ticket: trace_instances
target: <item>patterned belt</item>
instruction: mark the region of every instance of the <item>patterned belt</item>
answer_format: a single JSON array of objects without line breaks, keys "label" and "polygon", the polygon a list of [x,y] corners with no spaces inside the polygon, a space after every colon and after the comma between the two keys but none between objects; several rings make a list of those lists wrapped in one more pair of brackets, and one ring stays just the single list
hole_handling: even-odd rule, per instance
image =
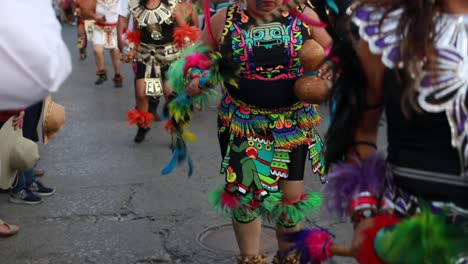
[{"label": "patterned belt", "polygon": [[102,30],[106,32],[110,32],[114,30],[115,28],[116,30],[117,25],[116,23],[112,24],[96,23],[95,22],[95,26],[96,26],[102,29]]},{"label": "patterned belt", "polygon": [[149,44],[141,43],[138,48],[137,53],[135,57],[137,61],[142,63],[149,67],[159,64],[166,65],[171,63],[178,59],[181,55],[181,51],[176,46],[171,43],[170,44],[162,45]]}]

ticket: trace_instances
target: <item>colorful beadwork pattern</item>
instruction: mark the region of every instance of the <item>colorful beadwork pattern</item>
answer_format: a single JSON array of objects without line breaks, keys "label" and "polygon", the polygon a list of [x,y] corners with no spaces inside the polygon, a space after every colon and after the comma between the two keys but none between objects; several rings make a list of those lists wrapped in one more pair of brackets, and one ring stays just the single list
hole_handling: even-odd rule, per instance
[{"label": "colorful beadwork pattern", "polygon": [[[287,178],[288,174],[289,152],[294,148],[300,145],[309,145],[309,159],[311,162],[313,172],[319,174],[322,183],[326,183],[325,174],[324,159],[322,154],[323,142],[313,126],[319,125],[321,120],[317,112],[317,106],[315,105],[300,102],[287,109],[268,110],[256,108],[242,103],[225,94],[221,102],[219,110],[219,116],[222,125],[219,129],[219,134],[228,130],[231,135],[227,151],[222,164],[221,172],[226,173],[228,184],[233,177],[229,175],[229,167],[233,146],[232,142],[235,137],[247,138],[249,143],[254,148],[253,152],[258,152],[256,156],[262,154],[257,150],[262,150],[270,155],[266,158],[262,158],[254,162],[257,171],[262,171],[260,178],[264,188],[270,191],[277,191],[277,186],[276,181],[280,178]],[[258,166],[268,165],[269,171],[258,169]],[[276,179],[273,183],[270,178]],[[263,135],[269,135],[266,139]]]},{"label": "colorful beadwork pattern", "polygon": [[[288,20],[288,24],[273,22],[261,25],[254,25],[245,14],[246,11],[240,8],[240,4],[234,4],[228,8],[226,21],[221,44],[229,33],[230,35],[234,61],[240,64],[240,68],[243,78],[261,80],[269,80],[290,79],[295,78],[301,75],[301,64],[298,55],[303,43],[302,31],[305,26],[303,22],[287,13],[283,13],[283,18]],[[269,57],[269,67],[261,66],[254,52],[256,48],[273,49],[281,49],[284,56],[274,57]],[[232,19],[239,17],[241,19]]]}]

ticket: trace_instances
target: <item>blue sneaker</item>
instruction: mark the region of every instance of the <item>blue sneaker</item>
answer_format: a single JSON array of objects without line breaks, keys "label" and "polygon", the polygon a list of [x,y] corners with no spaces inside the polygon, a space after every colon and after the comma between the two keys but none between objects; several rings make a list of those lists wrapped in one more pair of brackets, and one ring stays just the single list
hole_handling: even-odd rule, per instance
[{"label": "blue sneaker", "polygon": [[13,203],[30,204],[37,204],[42,202],[42,198],[40,196],[36,195],[28,189],[22,189],[18,191],[11,191],[9,201]]},{"label": "blue sneaker", "polygon": [[40,182],[36,180],[30,187],[30,192],[31,190],[34,194],[42,196],[49,196],[55,193],[55,189],[53,188],[46,187]]}]

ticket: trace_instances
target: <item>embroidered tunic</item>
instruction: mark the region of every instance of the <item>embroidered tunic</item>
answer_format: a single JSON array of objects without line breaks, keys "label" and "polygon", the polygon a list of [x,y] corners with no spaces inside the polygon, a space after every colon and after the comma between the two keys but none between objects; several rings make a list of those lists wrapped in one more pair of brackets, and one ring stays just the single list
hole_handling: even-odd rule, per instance
[{"label": "embroidered tunic", "polygon": [[278,179],[301,180],[303,177],[304,165],[308,149],[313,171],[323,175],[324,170],[321,155],[322,141],[313,127],[321,122],[315,105],[307,104],[298,100],[293,89],[295,80],[301,76],[302,70],[299,55],[302,44],[310,37],[304,23],[295,17],[287,14],[269,23],[258,26],[252,22],[238,4],[232,4],[227,10],[225,26],[220,44],[220,51],[229,63],[240,66],[240,76],[237,87],[225,82],[226,92],[220,104],[219,117],[219,137],[224,158],[221,171],[226,174],[226,191],[243,195],[253,195],[254,199],[261,200],[271,192],[278,192]]}]

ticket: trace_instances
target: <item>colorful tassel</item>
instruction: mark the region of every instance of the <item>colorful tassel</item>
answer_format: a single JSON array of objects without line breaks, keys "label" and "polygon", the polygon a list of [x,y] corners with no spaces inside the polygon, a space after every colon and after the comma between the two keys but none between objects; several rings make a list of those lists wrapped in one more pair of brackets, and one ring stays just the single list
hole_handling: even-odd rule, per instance
[{"label": "colorful tassel", "polygon": [[192,176],[193,172],[193,164],[188,154],[187,149],[186,143],[182,138],[179,131],[175,131],[177,132],[173,132],[172,155],[170,162],[162,169],[162,175],[167,175],[171,173],[175,168],[176,166],[186,160],[187,160],[188,166],[189,167],[188,176]]},{"label": "colorful tassel", "polygon": [[378,255],[385,263],[390,264],[429,263],[454,263],[455,259],[468,254],[468,232],[462,224],[457,225],[450,222],[450,217],[443,214],[436,215],[431,213],[428,209],[423,209],[420,215],[406,219],[393,227],[382,230],[373,242]]},{"label": "colorful tassel", "polygon": [[344,217],[348,212],[349,205],[356,195],[361,192],[369,192],[376,197],[379,197],[383,190],[386,170],[386,163],[383,157],[377,154],[376,154],[357,164],[343,163],[336,165],[327,176],[328,184],[325,185],[324,190],[326,205],[329,212],[336,214],[341,217]]},{"label": "colorful tassel", "polygon": [[[217,62],[216,53],[210,53],[210,48],[202,45],[193,45],[186,48],[182,53],[182,57],[171,65],[168,72],[169,82],[175,94],[167,104],[167,117],[170,121],[166,123],[166,129],[175,134],[177,139],[173,142],[173,156],[169,163],[162,171],[163,175],[167,175],[173,171],[177,165],[186,160],[189,167],[189,177],[193,172],[193,163],[188,155],[186,142],[192,142],[196,140],[196,136],[187,129],[193,114],[192,110],[194,101],[203,107],[205,102],[209,102],[209,96],[217,95],[215,91],[210,91],[221,79],[217,73],[213,71],[213,67]],[[202,84],[204,89],[204,93],[194,98],[189,96],[186,91],[186,87],[194,77],[200,78],[200,84]]]},{"label": "colorful tassel", "polygon": [[314,264],[321,263],[331,258],[332,254],[329,248],[334,244],[332,240],[332,235],[327,231],[323,229],[304,229],[300,231],[292,234],[288,234],[284,237],[286,241],[294,243],[294,246],[290,247],[287,251],[288,253],[294,251],[299,252],[300,256],[300,264],[312,263]]},{"label": "colorful tassel", "polygon": [[185,64],[183,70],[184,75],[186,75],[188,69],[194,67],[194,68],[198,68],[202,70],[209,70],[213,62],[209,57],[202,53],[198,52],[186,56],[185,60]]}]

